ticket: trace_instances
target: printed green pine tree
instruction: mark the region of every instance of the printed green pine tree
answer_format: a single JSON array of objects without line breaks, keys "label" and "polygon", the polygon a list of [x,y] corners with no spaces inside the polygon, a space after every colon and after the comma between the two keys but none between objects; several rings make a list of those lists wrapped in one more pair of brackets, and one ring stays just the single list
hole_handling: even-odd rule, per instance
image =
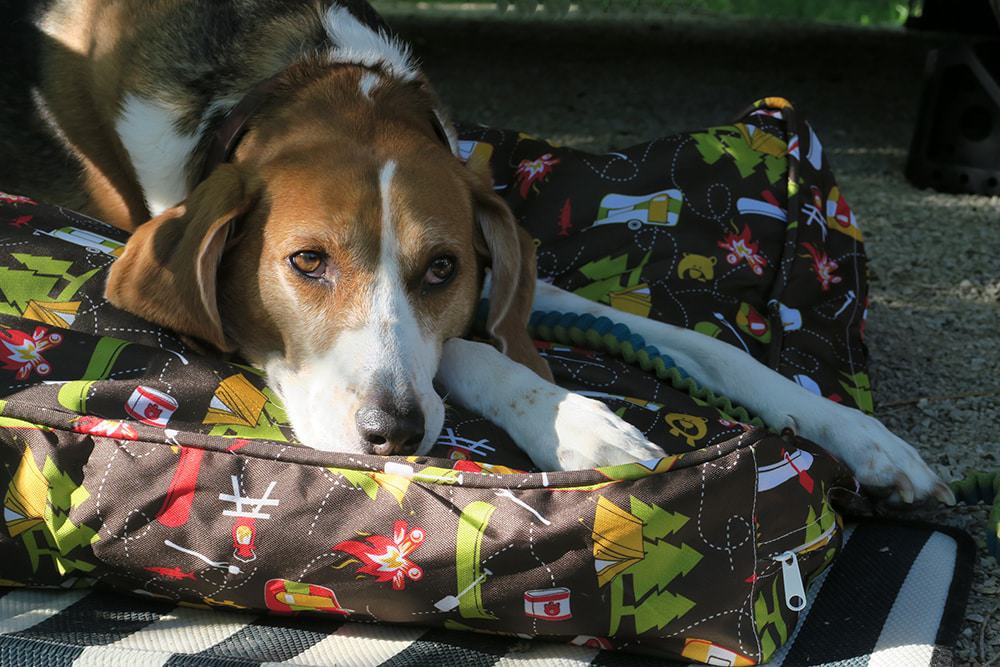
[{"label": "printed green pine tree", "polygon": [[[66,575],[78,570],[82,572],[91,572],[96,565],[83,559],[69,557],[74,550],[92,544],[100,539],[96,531],[86,525],[77,525],[69,517],[69,512],[83,504],[91,495],[82,485],[75,484],[69,476],[59,470],[48,455],[40,472],[48,484],[47,500],[42,523],[32,529],[21,534],[28,552],[33,572],[37,571],[41,557],[50,557],[60,575]],[[36,539],[39,532],[45,544],[41,546]]]},{"label": "printed green pine tree", "polygon": [[788,628],[782,615],[782,607],[784,603],[780,598],[778,591],[778,579],[774,578],[770,593],[770,601],[765,595],[765,591],[761,591],[754,603],[754,616],[757,632],[760,637],[761,654],[760,659],[761,663],[767,662],[777,648],[784,644],[788,637]]},{"label": "printed green pine tree", "polygon": [[630,269],[628,255],[624,254],[613,257],[609,256],[588,263],[579,268],[580,272],[594,282],[573,291],[589,300],[609,303],[609,293],[634,287],[641,282],[640,273],[651,257],[651,251],[641,259],[638,264]]},{"label": "printed green pine tree", "polygon": [[730,155],[741,177],[746,178],[751,175],[758,166],[763,163],[766,177],[771,184],[775,183],[785,174],[787,160],[754,150],[743,138],[738,129],[733,126],[710,128],[704,132],[691,134],[702,157],[707,164],[714,164],[724,155]]},{"label": "printed green pine tree", "polygon": [[[77,276],[69,272],[72,267],[72,261],[60,260],[47,256],[36,256],[24,253],[12,253],[11,256],[27,268],[25,269],[13,269],[9,267],[0,267],[0,287],[5,303],[0,301],[0,313],[20,316],[30,301],[65,301],[73,297],[86,282],[101,270],[96,268]],[[57,295],[52,294],[61,280],[67,281]]]},{"label": "printed green pine tree", "polygon": [[[683,616],[696,605],[692,600],[666,590],[668,585],[676,578],[687,574],[701,561],[702,555],[686,544],[676,546],[666,542],[665,538],[681,529],[689,519],[681,514],[667,511],[655,505],[649,505],[634,497],[630,497],[632,513],[643,521],[642,535],[645,555],[643,559],[632,565],[611,581],[611,621],[609,635],[615,635],[624,616],[633,616],[636,632],[641,634],[653,628],[662,629],[670,622]],[[625,604],[625,575],[629,575],[633,604]]]}]

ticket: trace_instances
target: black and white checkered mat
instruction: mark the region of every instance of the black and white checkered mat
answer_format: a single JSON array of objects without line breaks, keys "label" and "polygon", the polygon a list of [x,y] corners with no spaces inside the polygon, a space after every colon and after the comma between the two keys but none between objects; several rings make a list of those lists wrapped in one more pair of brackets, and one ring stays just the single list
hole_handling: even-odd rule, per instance
[{"label": "black and white checkered mat", "polygon": [[[127,597],[101,591],[53,591],[0,588],[0,667],[111,667],[239,667],[283,665],[357,667],[391,666],[478,667],[654,667],[677,663],[621,653],[478,634],[311,619],[284,618],[179,607],[170,602]],[[787,645],[777,653],[771,664],[788,666],[829,665],[914,667],[951,664],[951,651],[964,610],[975,551],[970,538],[963,533],[930,526],[865,522],[849,527],[845,548],[834,564],[811,588],[809,606]]]}]

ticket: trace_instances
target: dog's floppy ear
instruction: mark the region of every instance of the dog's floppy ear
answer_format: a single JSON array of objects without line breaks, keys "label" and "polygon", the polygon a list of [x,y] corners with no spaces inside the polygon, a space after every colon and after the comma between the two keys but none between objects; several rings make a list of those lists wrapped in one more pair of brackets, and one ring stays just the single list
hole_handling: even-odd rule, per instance
[{"label": "dog's floppy ear", "polygon": [[499,345],[502,352],[512,359],[526,366],[542,377],[551,381],[553,377],[547,364],[538,353],[527,331],[527,326],[532,310],[536,276],[535,246],[529,234],[518,225],[509,207],[492,189],[490,180],[477,174],[474,178],[473,199],[479,235],[478,251],[486,257],[491,270],[487,332]]},{"label": "dog's floppy ear", "polygon": [[216,295],[216,274],[229,234],[230,224],[250,207],[253,197],[238,169],[229,163],[219,166],[185,201],[139,226],[126,244],[123,255],[113,264],[109,272],[105,295],[111,304],[184,335],[203,341],[222,351],[233,350],[224,335]]}]

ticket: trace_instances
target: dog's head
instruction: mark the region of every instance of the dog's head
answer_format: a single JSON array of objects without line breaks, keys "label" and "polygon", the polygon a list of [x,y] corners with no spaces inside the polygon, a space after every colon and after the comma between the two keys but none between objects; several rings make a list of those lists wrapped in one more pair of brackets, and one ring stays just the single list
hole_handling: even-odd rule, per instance
[{"label": "dog's head", "polygon": [[[439,139],[428,110],[431,102],[416,86],[388,83],[357,99],[318,86],[260,119],[242,142],[235,163],[221,165],[180,204],[139,227],[110,271],[106,293],[111,303],[221,351],[235,351],[263,369],[283,399],[295,432],[305,444],[319,449],[383,454],[427,452],[442,427],[444,408],[433,384],[444,340],[468,332],[487,268],[492,272],[487,329],[506,354],[546,376],[548,371],[525,332],[535,280],[534,245],[493,190],[490,177],[462,164]],[[319,98],[337,94],[336,114]]]}]

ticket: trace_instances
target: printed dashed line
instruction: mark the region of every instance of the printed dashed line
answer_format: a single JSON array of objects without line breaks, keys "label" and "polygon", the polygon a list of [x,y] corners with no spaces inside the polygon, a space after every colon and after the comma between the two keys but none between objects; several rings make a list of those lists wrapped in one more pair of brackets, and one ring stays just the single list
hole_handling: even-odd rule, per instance
[{"label": "printed dashed line", "polygon": [[683,302],[674,295],[671,291],[667,291],[667,296],[674,301],[677,306],[680,310],[682,314],[685,325],[686,326],[690,324],[690,319],[687,310],[684,306]]},{"label": "printed dashed line", "polygon": [[[142,538],[154,525],[154,519],[149,517],[145,512],[137,508],[128,512],[123,523],[123,529],[120,534],[112,531],[109,527],[107,521],[102,515],[101,504],[103,489],[114,462],[120,450],[120,445],[116,444],[115,450],[111,455],[101,479],[95,499],[95,510],[102,529],[111,537],[120,540],[123,545],[126,559],[129,558],[128,541]],[[144,528],[140,529],[139,533],[130,537],[128,529],[129,522],[133,514],[139,514],[145,522]]]},{"label": "printed dashed line", "polygon": [[[311,536],[313,534],[315,526],[325,506],[325,505],[334,489],[341,485],[335,480],[321,502],[307,532],[307,536]],[[325,472],[323,476],[326,476]]]},{"label": "printed dashed line", "polygon": [[171,383],[165,379],[165,375],[171,363],[175,358],[175,357],[171,355],[166,360],[163,365],[159,375],[159,382],[163,383],[166,386],[168,394],[173,391],[172,383]]},{"label": "printed dashed line", "polygon": [[[725,542],[728,546],[732,544],[731,537],[731,524],[734,517],[730,516],[727,520],[725,526]],[[735,566],[732,553],[733,553],[733,549],[731,549],[726,551],[731,572],[735,572]]]},{"label": "printed dashed line", "polygon": [[[556,585],[554,576],[548,564],[541,560],[534,550],[533,540],[534,524],[530,522],[528,526],[529,542],[529,551],[533,558],[543,567],[550,578],[551,585],[554,589]],[[532,634],[537,634],[537,619],[532,615]]]},{"label": "printed dashed line", "polygon": [[[537,270],[539,278],[555,278],[576,266],[583,251],[582,247],[577,249],[575,255],[571,258],[561,258],[566,260],[567,269],[561,269],[560,258],[558,254],[548,250],[541,250],[537,253],[536,258]],[[553,267],[550,269],[545,265],[551,258]]]},{"label": "printed dashed line", "polygon": [[[95,499],[95,507],[98,518],[101,522],[103,528],[107,529],[107,524],[101,515],[100,504],[104,485],[113,463],[118,453],[118,448],[111,454],[100,483],[98,489]],[[108,534],[114,536],[108,529]]]},{"label": "printed dashed line", "polygon": [[780,564],[776,561],[772,561],[763,568],[763,569],[758,575],[758,579],[766,579],[777,573],[780,569]]},{"label": "printed dashed line", "polygon": [[489,561],[507,551],[515,546],[515,543],[512,543],[502,548],[485,559],[481,561],[481,565],[486,565]]},{"label": "printed dashed line", "polygon": [[[700,216],[717,222],[725,225],[724,221],[729,215],[731,205],[722,214],[716,214],[711,203],[711,198],[706,199],[708,211],[702,210],[700,206],[696,206],[690,199],[685,199],[684,206]],[[671,161],[670,169],[669,173],[672,184],[683,192],[686,189],[677,181],[677,163],[682,151],[683,146],[695,140],[688,136],[679,143]],[[717,183],[709,187],[708,192],[710,192],[712,187],[717,186],[725,188],[728,194],[727,201],[732,201],[732,194],[728,187],[722,183]]]},{"label": "printed dashed line", "polygon": [[[781,358],[784,363],[806,373],[816,373],[819,369],[819,362],[815,358],[798,348],[792,347],[787,347],[782,350],[781,354]],[[814,364],[810,367],[805,366],[792,359],[789,353],[793,352],[793,351],[809,357]]]},{"label": "printed dashed line", "polygon": [[[683,147],[689,142],[694,141],[690,136],[686,136],[683,140],[679,141],[672,157],[669,171],[671,183],[677,188],[683,190],[676,177],[677,173],[677,164]],[[692,210],[698,211],[692,207]]]},{"label": "printed dashed line", "polygon": [[[91,304],[90,307],[78,312],[77,315],[78,318],[95,313],[103,307],[107,303],[103,301],[95,302],[87,293],[78,293],[77,295],[82,301],[86,301]],[[94,324],[95,328],[94,334],[97,335],[97,323],[95,318]]]},{"label": "printed dashed line", "polygon": [[[552,584],[552,588],[556,588],[556,579],[552,572],[552,568],[535,553],[535,524],[533,520],[528,526],[528,551],[531,555],[544,569],[549,576],[549,580]],[[538,633],[538,621],[533,615],[531,618],[531,633],[537,635]]]},{"label": "printed dashed line", "polygon": [[[582,161],[588,168],[603,180],[616,183],[624,183],[634,180],[639,174],[641,166],[645,163],[652,148],[656,141],[652,141],[647,144],[641,158],[637,161],[619,152],[608,153],[601,157],[609,158],[603,168],[599,169],[585,158]],[[632,174],[627,177],[611,177],[607,175],[612,166],[623,163],[632,167]]]},{"label": "printed dashed line", "polygon": [[[162,595],[177,601],[181,601],[181,596],[178,591],[184,588],[178,589],[168,588],[164,581],[155,578],[151,578],[143,581],[141,589],[153,595]],[[156,587],[160,592],[158,593],[151,588]]]},{"label": "printed dashed line", "polygon": [[745,620],[750,621],[749,635],[755,643],[759,646],[760,639],[756,632],[754,622],[754,618],[751,612],[753,608],[753,603],[752,599],[749,595],[744,601],[737,618],[737,636],[740,652],[747,653],[748,649],[744,645],[744,634],[743,625]]},{"label": "printed dashed line", "polygon": [[[714,544],[708,540],[704,533],[702,525],[702,516],[704,512],[704,501],[707,471],[708,466],[701,466],[700,472],[701,476],[701,483],[699,491],[699,502],[696,523],[698,534],[704,544],[711,549],[727,553],[732,560],[732,552],[744,543],[746,539],[735,547],[728,543],[728,520],[727,523],[727,542],[725,546],[719,546]],[[745,434],[739,437],[740,443],[744,438]],[[752,525],[749,535],[753,535]]]},{"label": "printed dashed line", "polygon": [[715,282],[717,283],[729,278],[733,274],[740,271],[745,267],[739,262],[734,265],[729,265],[727,261],[727,265],[730,267],[725,272],[717,276]]},{"label": "printed dashed line", "polygon": [[135,453],[130,450],[126,443],[128,441],[120,441],[122,442],[118,445],[119,449],[129,456],[132,460],[137,461],[150,455],[158,452],[160,448],[149,448],[145,453]]},{"label": "printed dashed line", "polygon": [[[216,587],[214,590],[204,593],[192,590],[198,597],[213,597],[225,590],[230,590],[242,586],[256,574],[258,568],[255,566],[245,571],[241,570],[241,574],[231,576],[213,568],[204,569],[196,573],[201,580],[210,585]],[[213,582],[208,578],[207,574],[221,574],[224,580],[220,583]],[[176,590],[183,590],[183,588],[179,588]]]},{"label": "printed dashed line", "polygon": [[746,432],[744,429],[737,427],[731,427],[726,430],[720,432],[710,437],[707,443],[707,446],[714,446],[726,441],[727,441],[733,437]]},{"label": "printed dashed line", "polygon": [[313,564],[323,558],[327,558],[340,555],[339,553],[332,551],[322,553],[309,560],[296,579],[302,580],[310,570]]},{"label": "printed dashed line", "polygon": [[371,465],[372,464],[365,463],[356,459],[352,456],[348,456],[348,462],[356,466],[372,472],[382,472],[382,470]]},{"label": "printed dashed line", "polygon": [[534,522],[528,524],[529,542],[529,551],[535,559],[545,570],[549,576],[552,587],[556,587],[556,582],[550,566],[541,559],[535,552],[533,542]]},{"label": "printed dashed line", "polygon": [[[705,193],[706,199],[706,205],[713,215],[707,216],[719,222],[729,216],[732,208],[733,195],[731,189],[723,183],[714,183],[707,188]],[[726,208],[722,212],[716,213],[712,201],[711,193],[714,188],[720,188],[725,190],[725,196]]]},{"label": "printed dashed line", "polygon": [[113,378],[117,376],[139,373],[143,372],[147,370],[144,366],[139,368],[136,368],[117,371],[108,375],[109,379]]},{"label": "printed dashed line", "polygon": [[242,457],[240,461],[240,471],[238,477],[238,482],[239,488],[237,491],[239,495],[244,495],[245,483],[245,474],[247,462],[247,458]]},{"label": "printed dashed line", "polygon": [[[674,290],[674,294],[680,295],[687,294],[702,294],[709,295],[716,299],[715,303],[718,305],[728,303],[732,304],[739,303],[739,299],[719,293],[716,289],[713,282],[710,287],[694,287],[686,289]],[[663,283],[667,283],[669,278],[662,280]]]},{"label": "printed dashed line", "polygon": [[[620,381],[620,375],[614,369],[606,365],[584,360],[571,359],[559,356],[554,357],[550,355],[545,355],[546,359],[559,364],[563,371],[567,374],[575,381],[586,386],[597,388],[602,388],[614,385]],[[607,381],[601,382],[594,378],[587,377],[584,381],[582,374],[594,368],[608,373],[610,377]]]},{"label": "printed dashed line", "polygon": [[141,334],[154,335],[159,332],[155,330],[145,329],[140,329],[124,327],[110,327],[105,330],[110,331],[115,331],[131,333],[137,333]]},{"label": "printed dashed line", "polygon": [[741,454],[742,453],[738,450],[734,452],[735,456],[733,462],[728,465],[721,464],[715,461],[706,462],[706,466],[710,467],[714,470],[718,470],[726,472],[738,467]]},{"label": "printed dashed line", "polygon": [[808,334],[820,339],[825,343],[825,349],[833,351],[839,361],[844,364],[850,364],[850,360],[842,355],[836,345],[830,339],[816,331],[811,329],[804,329],[800,330],[804,334]]},{"label": "printed dashed line", "polygon": [[41,380],[34,382],[30,382],[12,385],[7,386],[6,389],[10,391],[32,387],[38,386],[42,386],[42,381]]},{"label": "printed dashed line", "polygon": [[737,608],[716,613],[698,620],[681,629],[669,634],[662,636],[665,638],[675,637],[684,633],[697,626],[720,617],[736,613],[742,613],[742,606]]}]

